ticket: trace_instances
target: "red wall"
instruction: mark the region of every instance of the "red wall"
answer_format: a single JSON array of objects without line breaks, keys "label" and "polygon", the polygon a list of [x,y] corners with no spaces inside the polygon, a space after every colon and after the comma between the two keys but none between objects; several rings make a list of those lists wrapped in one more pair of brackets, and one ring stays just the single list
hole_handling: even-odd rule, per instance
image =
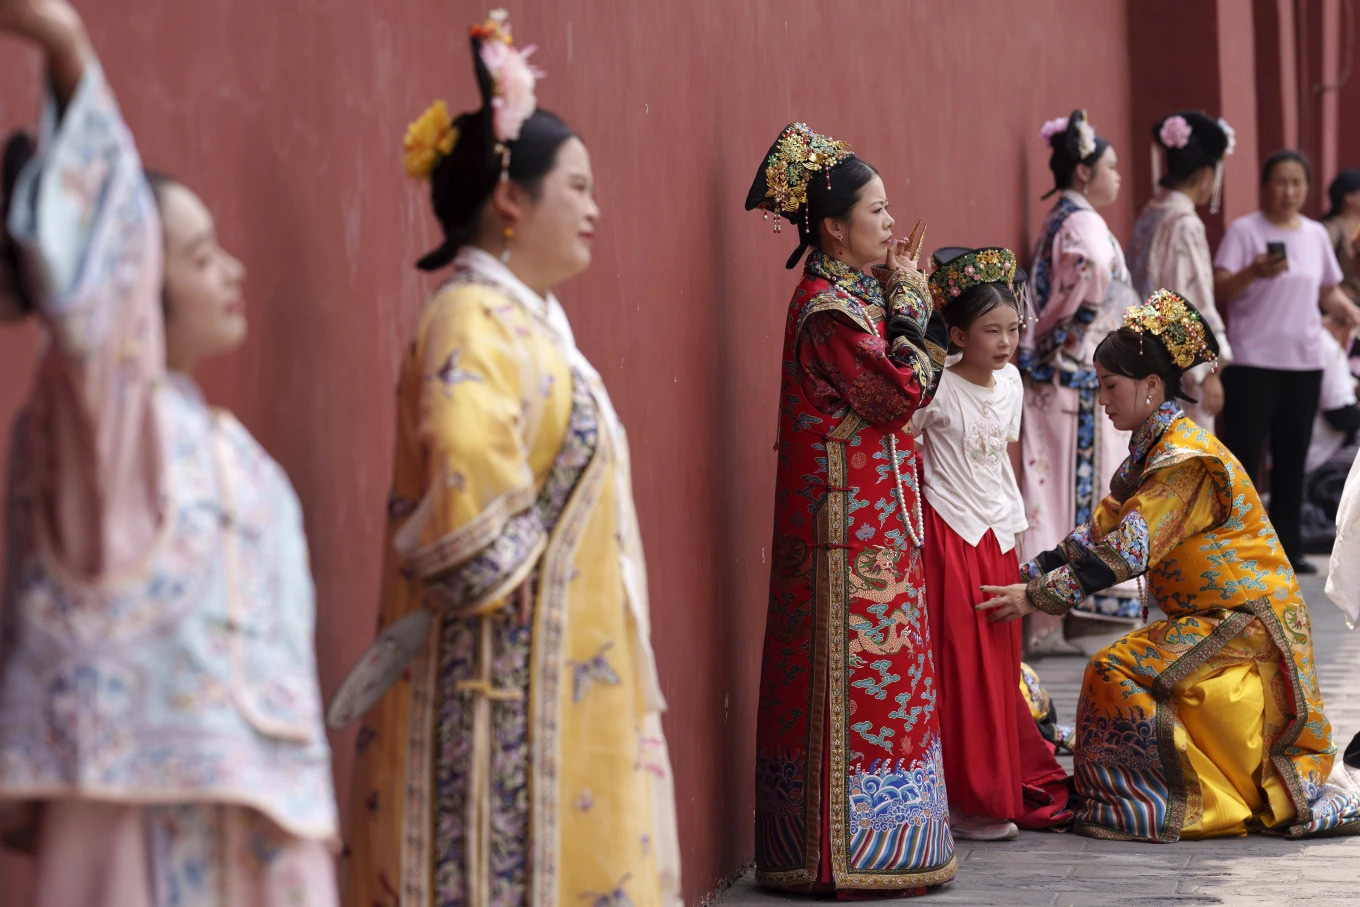
[{"label": "red wall", "polygon": [[[1134,206],[1139,208],[1152,196],[1151,163],[1151,126],[1169,113],[1183,109],[1199,109],[1226,119],[1236,132],[1235,154],[1226,159],[1222,210],[1215,216],[1202,209],[1211,245],[1216,245],[1227,222],[1258,208],[1257,84],[1254,76],[1256,47],[1252,0],[1218,0],[1214,3],[1189,4],[1175,0],[1146,0],[1129,6],[1129,32],[1133,150],[1131,171]],[[1166,66],[1167,59],[1175,59],[1176,66]]]},{"label": "red wall", "polygon": [[[794,276],[781,268],[790,243],[740,206],[756,165],[782,125],[796,118],[846,140],[882,170],[904,233],[918,215],[929,219],[928,244],[1030,244],[1050,181],[1037,130],[1042,121],[1083,105],[1129,166],[1146,167],[1145,125],[1131,145],[1126,4],[1074,0],[816,3],[805,0],[648,4],[534,1],[512,9],[520,41],[540,46],[535,61],[549,72],[539,97],[580,129],[594,158],[604,216],[593,270],[561,292],[583,346],[608,381],[634,441],[638,500],[651,568],[656,634],[677,778],[687,887],[694,902],[751,860],[753,725],[769,546],[779,336]],[[486,11],[470,2],[348,0],[323,15],[317,5],[244,0],[223,4],[149,0],[134,5],[85,3],[93,35],[149,165],[176,173],[203,196],[218,217],[224,242],[248,264],[252,334],[244,350],[203,373],[210,397],[234,410],[290,472],[306,508],[320,598],[319,652],[326,690],[367,643],[373,623],[389,464],[394,363],[430,282],[410,266],[436,239],[422,191],[402,177],[398,151],[404,125],[437,96],[459,110],[474,99],[464,29]],[[11,128],[32,114],[33,67],[7,43],[0,52],[0,127]],[[8,422],[29,379],[33,333],[0,333],[0,418]],[[1133,211],[1127,194],[1106,216],[1126,236]],[[348,772],[350,737],[336,738],[338,776]],[[11,862],[5,880],[23,879]]]}]

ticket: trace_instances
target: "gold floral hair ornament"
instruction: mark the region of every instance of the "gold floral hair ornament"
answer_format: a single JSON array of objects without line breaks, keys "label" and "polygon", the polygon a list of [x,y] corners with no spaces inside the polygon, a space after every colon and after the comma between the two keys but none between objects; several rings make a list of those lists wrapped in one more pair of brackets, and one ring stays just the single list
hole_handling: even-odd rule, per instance
[{"label": "gold floral hair ornament", "polygon": [[1161,342],[1177,367],[1184,370],[1205,362],[1217,363],[1217,341],[1199,313],[1183,296],[1166,289],[1160,289],[1149,297],[1145,303],[1127,308],[1121,325],[1142,335],[1151,334]]},{"label": "gold floral hair ornament", "polygon": [[928,281],[933,302],[936,308],[942,308],[971,287],[985,283],[1000,283],[1012,290],[1017,265],[1014,253],[1007,249],[996,247],[970,250],[941,264],[931,273]]},{"label": "gold floral hair ornament", "polygon": [[403,144],[404,151],[403,162],[407,175],[415,179],[428,179],[440,157],[448,156],[456,145],[460,134],[450,118],[444,101],[438,100],[408,126]]},{"label": "gold floral hair ornament", "polygon": [[792,123],[784,129],[764,163],[765,194],[755,205],[748,203],[747,208],[758,207],[775,214],[775,232],[780,232],[780,215],[791,215],[804,209],[808,202],[807,189],[809,181],[819,170],[824,173],[829,188],[831,169],[855,156],[847,143],[814,132],[805,123]]}]

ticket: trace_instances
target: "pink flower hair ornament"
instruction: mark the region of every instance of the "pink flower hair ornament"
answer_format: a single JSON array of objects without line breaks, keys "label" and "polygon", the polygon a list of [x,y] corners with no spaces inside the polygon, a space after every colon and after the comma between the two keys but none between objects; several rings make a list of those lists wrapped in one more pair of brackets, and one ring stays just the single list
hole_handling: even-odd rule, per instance
[{"label": "pink flower hair ornament", "polygon": [[1053,136],[1065,132],[1068,126],[1069,117],[1058,117],[1045,122],[1039,132],[1039,136],[1042,141],[1046,143],[1050,143]]},{"label": "pink flower hair ornament", "polygon": [[491,12],[485,22],[471,28],[471,36],[478,41],[477,56],[491,83],[490,97],[484,99],[492,108],[493,132],[498,143],[505,145],[518,139],[524,122],[536,111],[535,84],[545,73],[528,62],[537,46],[519,49],[514,46],[506,10],[498,9]]},{"label": "pink flower hair ornament", "polygon": [[1186,147],[1192,135],[1192,128],[1185,118],[1179,115],[1173,115],[1164,120],[1159,131],[1159,138],[1165,148],[1181,149]]}]

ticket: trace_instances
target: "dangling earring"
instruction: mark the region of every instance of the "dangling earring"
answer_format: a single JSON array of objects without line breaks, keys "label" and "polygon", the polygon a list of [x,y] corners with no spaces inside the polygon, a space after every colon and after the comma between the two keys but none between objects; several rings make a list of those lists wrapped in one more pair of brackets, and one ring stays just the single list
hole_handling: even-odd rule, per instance
[{"label": "dangling earring", "polygon": [[1148,393],[1145,398],[1145,405],[1151,405],[1152,401],[1151,393]]},{"label": "dangling earring", "polygon": [[506,226],[503,233],[504,245],[503,251],[500,255],[500,261],[504,264],[508,264],[511,258],[511,251],[510,244],[515,234],[513,226]]}]

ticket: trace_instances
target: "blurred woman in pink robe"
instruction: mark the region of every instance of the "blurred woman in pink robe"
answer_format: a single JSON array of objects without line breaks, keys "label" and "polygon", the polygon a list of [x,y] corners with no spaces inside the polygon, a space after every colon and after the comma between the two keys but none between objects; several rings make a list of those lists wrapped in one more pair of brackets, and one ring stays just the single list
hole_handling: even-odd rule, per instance
[{"label": "blurred woman in pink robe", "polygon": [[[1031,300],[1033,316],[1022,334],[1019,363],[1026,384],[1019,481],[1029,527],[1020,541],[1022,561],[1057,545],[1072,527],[1087,522],[1115,470],[1127,455],[1128,433],[1116,430],[1096,404],[1097,386],[1092,358],[1096,343],[1119,324],[1125,308],[1138,302],[1120,244],[1097,209],[1114,203],[1121,184],[1115,150],[1091,126],[1082,110],[1046,123],[1039,135],[1051,148],[1050,166],[1056,184],[1045,197],[1059,196],[1044,222],[1035,254]],[[1137,624],[1141,610],[1136,588],[1119,586],[1082,601],[1064,621],[1068,637]],[[1036,613],[1031,619],[1029,642],[1053,634],[1064,620]]]},{"label": "blurred woman in pink robe", "polygon": [[38,144],[16,135],[6,147],[0,258],[0,321],[36,316],[48,337],[28,405],[16,424],[7,495],[3,632],[0,636],[0,841],[36,856],[36,907],[332,907],[337,900],[333,853],[339,834],[313,649],[315,606],[300,505],[284,472],[230,414],[209,407],[190,376],[199,360],[236,349],[245,338],[244,267],[218,244],[212,216],[195,194],[173,180],[148,175],[75,11],[63,0],[0,0],[0,30],[26,40],[45,54],[51,95]]}]

